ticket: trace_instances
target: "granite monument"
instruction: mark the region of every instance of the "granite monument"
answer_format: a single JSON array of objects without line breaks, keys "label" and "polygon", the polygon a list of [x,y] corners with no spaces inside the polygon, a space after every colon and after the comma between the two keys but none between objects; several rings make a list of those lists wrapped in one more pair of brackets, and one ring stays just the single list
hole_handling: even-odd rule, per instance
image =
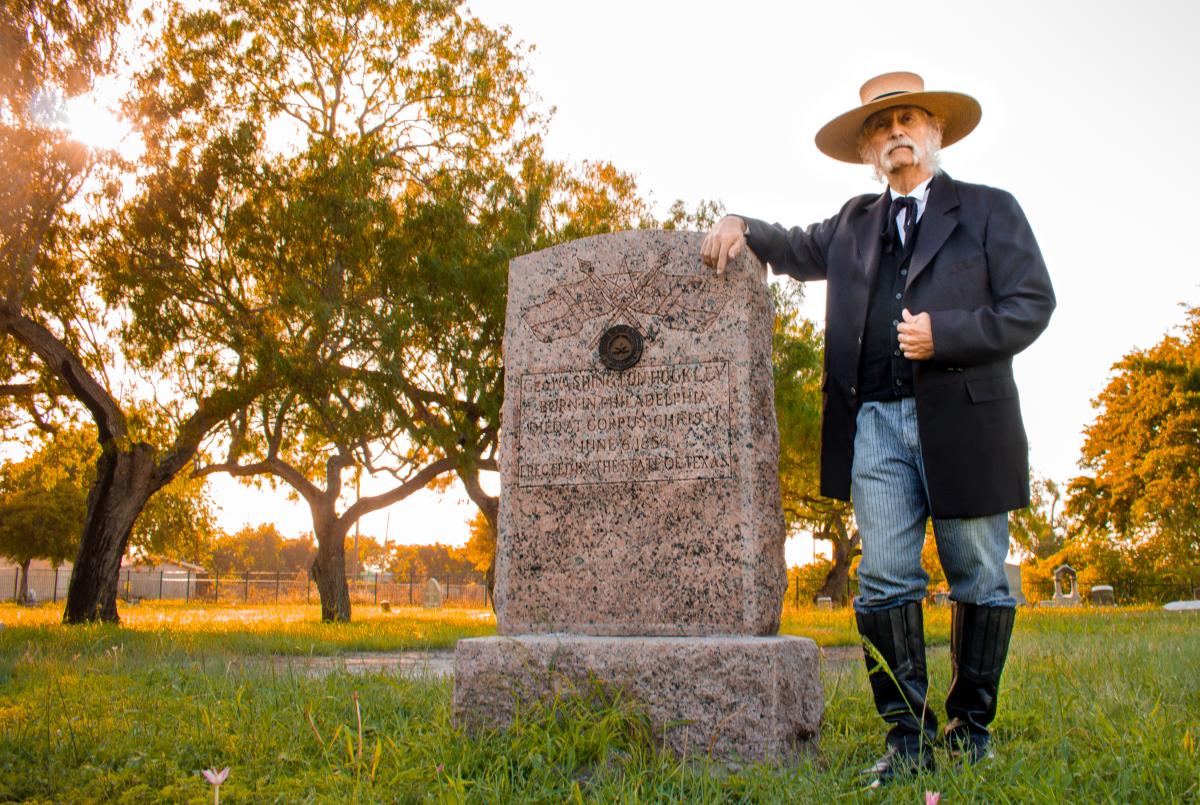
[{"label": "granite monument", "polygon": [[501,454],[502,489],[497,548],[495,600],[499,637],[460,641],[456,651],[454,717],[467,727],[508,723],[517,702],[562,695],[590,679],[621,687],[644,706],[664,743],[680,753],[700,751],[752,760],[782,758],[817,739],[822,707],[817,646],[809,639],[776,636],[786,580],[771,358],[773,312],[763,266],[747,251],[721,278],[701,265],[697,233],[644,231],[595,236],[516,259],[510,267],[504,355],[506,373]]}]

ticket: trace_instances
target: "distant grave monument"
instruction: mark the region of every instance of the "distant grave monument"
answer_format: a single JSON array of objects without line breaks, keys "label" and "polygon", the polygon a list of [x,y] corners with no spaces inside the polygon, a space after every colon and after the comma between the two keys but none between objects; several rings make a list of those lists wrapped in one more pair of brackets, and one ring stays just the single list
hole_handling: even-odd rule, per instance
[{"label": "distant grave monument", "polygon": [[422,592],[422,603],[425,608],[441,608],[444,604],[444,592],[441,585],[436,579],[431,577],[427,580]]},{"label": "distant grave monument", "polygon": [[1009,587],[1010,596],[1014,599],[1017,605],[1026,605],[1029,603],[1023,592],[1022,588],[1021,569],[1019,564],[1005,562],[1004,568]]},{"label": "distant grave monument", "polygon": [[1115,606],[1115,600],[1114,591],[1112,585],[1094,585],[1090,590],[1089,597],[1092,604],[1098,606]]},{"label": "distant grave monument", "polygon": [[516,704],[567,694],[594,679],[620,688],[646,708],[660,740],[677,752],[776,761],[817,740],[822,708],[817,646],[809,639],[776,636],[786,584],[771,357],[772,308],[762,267],[747,250],[721,277],[701,265],[697,233],[643,231],[594,236],[512,261],[504,349],[506,377],[501,460],[502,487],[494,596],[499,637],[459,641],[455,654],[455,721],[468,727],[508,724]]},{"label": "distant grave monument", "polygon": [[1065,564],[1054,570],[1054,594],[1052,600],[1039,602],[1039,606],[1070,607],[1080,606],[1081,601],[1078,586],[1076,570]]}]

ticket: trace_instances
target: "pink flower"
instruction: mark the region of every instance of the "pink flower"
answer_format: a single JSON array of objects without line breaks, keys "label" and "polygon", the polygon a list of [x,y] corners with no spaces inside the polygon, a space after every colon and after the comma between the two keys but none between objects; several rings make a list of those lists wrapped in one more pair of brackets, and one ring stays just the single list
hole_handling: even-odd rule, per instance
[{"label": "pink flower", "polygon": [[925,805],[939,805],[941,796],[940,792],[925,791]]},{"label": "pink flower", "polygon": [[231,769],[227,767],[219,771],[212,769],[203,770],[201,773],[209,783],[215,786],[221,785],[227,778]]},{"label": "pink flower", "polygon": [[444,771],[444,764],[440,763],[435,767],[435,771],[440,774]]},{"label": "pink flower", "polygon": [[214,805],[219,805],[219,789],[221,785],[228,777],[231,769],[227,767],[219,771],[215,769],[207,769],[200,771],[204,777],[214,788]]}]

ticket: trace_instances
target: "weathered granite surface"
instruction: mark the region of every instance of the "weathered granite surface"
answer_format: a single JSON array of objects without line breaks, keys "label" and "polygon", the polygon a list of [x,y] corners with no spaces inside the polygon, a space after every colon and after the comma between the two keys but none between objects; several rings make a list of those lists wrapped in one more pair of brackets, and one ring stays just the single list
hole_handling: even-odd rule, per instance
[{"label": "weathered granite surface", "polygon": [[711,755],[724,759],[780,761],[817,742],[823,706],[818,649],[812,640],[794,637],[605,637],[549,634],[460,640],[455,651],[454,721],[468,728],[501,727],[511,722],[515,706],[568,695],[595,680],[624,690],[645,707],[658,739],[679,755]]},{"label": "weathered granite surface", "polygon": [[817,740],[823,705],[816,644],[804,638],[762,636],[776,633],[786,580],[771,358],[772,310],[763,268],[748,251],[719,278],[699,263],[700,234],[628,231],[578,241],[512,261],[505,340],[506,383],[501,458],[502,487],[495,586],[498,638],[460,640],[455,653],[454,718],[468,728],[505,726],[519,704],[565,696],[596,683],[619,688],[644,707],[664,744],[679,753],[778,762]]},{"label": "weathered granite surface", "polygon": [[[787,577],[783,555],[784,530],[777,476],[778,444],[771,365],[772,308],[762,267],[748,250],[720,278],[701,264],[699,233],[638,231],[586,238],[514,260],[511,264],[504,352],[506,377],[501,464],[502,488],[494,595],[500,633],[567,632],[601,635],[775,634]],[[642,339],[640,360],[632,368],[610,369],[599,357],[605,334],[631,327]]]}]

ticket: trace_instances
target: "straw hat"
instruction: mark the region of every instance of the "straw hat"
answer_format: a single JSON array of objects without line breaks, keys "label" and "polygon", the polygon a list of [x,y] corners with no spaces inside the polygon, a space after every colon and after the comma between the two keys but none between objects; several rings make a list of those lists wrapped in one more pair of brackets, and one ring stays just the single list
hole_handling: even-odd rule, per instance
[{"label": "straw hat", "polygon": [[882,110],[899,106],[914,106],[922,108],[939,119],[942,125],[942,145],[947,146],[963,138],[973,130],[981,118],[981,107],[977,100],[966,94],[942,91],[925,91],[922,77],[912,72],[892,72],[875,77],[865,82],[860,90],[861,106],[845,113],[826,124],[816,135],[816,145],[825,154],[838,160],[858,164],[862,162],[858,147],[858,138],[864,124],[870,116]]}]

